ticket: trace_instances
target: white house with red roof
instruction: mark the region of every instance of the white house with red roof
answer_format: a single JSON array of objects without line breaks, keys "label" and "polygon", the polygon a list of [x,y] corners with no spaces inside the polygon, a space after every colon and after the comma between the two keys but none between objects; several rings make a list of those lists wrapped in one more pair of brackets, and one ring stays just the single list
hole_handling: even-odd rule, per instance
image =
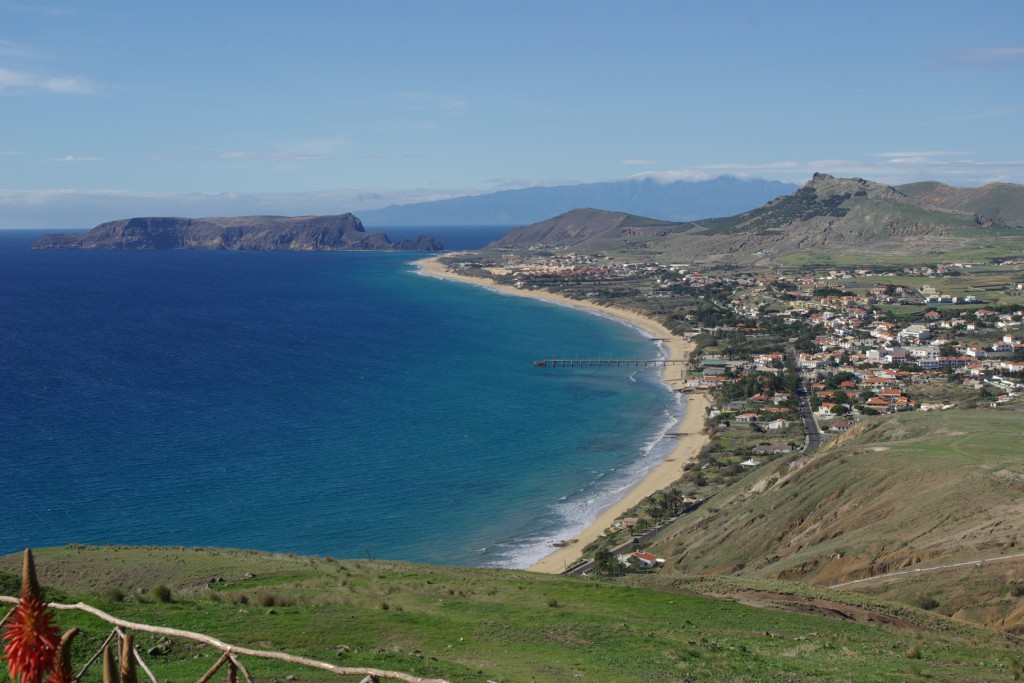
[{"label": "white house with red roof", "polygon": [[650,553],[638,551],[617,556],[618,561],[624,565],[629,565],[631,558],[635,560],[640,569],[650,569],[665,563],[664,559]]}]

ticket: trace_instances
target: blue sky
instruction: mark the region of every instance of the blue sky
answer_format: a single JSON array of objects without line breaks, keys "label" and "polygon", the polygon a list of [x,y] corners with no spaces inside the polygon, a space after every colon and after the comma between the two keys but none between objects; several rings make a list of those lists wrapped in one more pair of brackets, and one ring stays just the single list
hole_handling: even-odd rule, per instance
[{"label": "blue sky", "polygon": [[534,185],[605,181],[640,175],[698,179],[727,174],[802,182],[816,171],[896,183],[933,179],[964,187],[993,181],[1024,182],[1024,1],[710,2],[556,2],[230,1],[0,0],[0,227],[83,227],[132,214],[337,213],[406,202]]}]

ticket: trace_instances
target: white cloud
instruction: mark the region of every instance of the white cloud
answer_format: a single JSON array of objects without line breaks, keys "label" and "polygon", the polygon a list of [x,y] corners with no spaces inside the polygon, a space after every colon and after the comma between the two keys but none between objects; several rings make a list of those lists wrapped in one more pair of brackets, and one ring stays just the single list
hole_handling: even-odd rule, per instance
[{"label": "white cloud", "polygon": [[907,151],[905,152],[884,152],[871,154],[867,156],[891,158],[901,158],[912,157],[919,158],[932,157],[955,156],[963,153],[947,151]]},{"label": "white cloud", "polygon": [[1022,106],[998,106],[990,108],[968,113],[960,117],[949,119],[955,121],[984,121],[1011,116],[1019,116],[1024,109]]},{"label": "white cloud", "polygon": [[218,153],[216,158],[228,160],[276,161],[320,161],[335,158],[331,155],[337,148],[348,144],[348,138],[342,134],[329,137],[282,142],[274,145],[276,149],[262,150],[231,150]]},{"label": "white cloud", "polygon": [[439,109],[451,112],[455,112],[460,111],[466,108],[467,104],[465,100],[461,98],[449,95],[425,93],[421,92],[407,92],[405,93],[398,93],[394,96],[399,99],[406,107],[417,109]]},{"label": "white cloud", "polygon": [[902,156],[888,159],[887,163],[891,164],[914,165],[944,165],[950,163],[950,162],[932,157],[922,156]]},{"label": "white cloud", "polygon": [[58,78],[52,77],[43,79],[39,83],[40,88],[49,92],[59,94],[92,94],[96,92],[96,86],[88,79],[80,77],[64,77]]},{"label": "white cloud", "polygon": [[[547,187],[576,184],[580,181],[569,179],[526,179],[510,177],[498,177],[488,179],[483,181],[492,188],[486,191],[468,191],[464,194],[481,194],[486,192],[498,190],[521,189],[535,187]],[[461,196],[457,194],[453,196]]]},{"label": "white cloud", "polygon": [[69,162],[87,162],[104,161],[104,157],[94,156],[79,156],[77,157],[69,154],[63,157],[53,158],[49,159],[50,161]]},{"label": "white cloud", "polygon": [[74,15],[74,12],[65,8],[50,6],[46,6],[36,3],[17,2],[10,0],[3,0],[0,4],[0,9],[17,13],[31,13],[54,17]]},{"label": "white cloud", "polygon": [[963,67],[985,68],[1006,67],[1024,63],[1024,46],[1009,46],[1003,47],[966,48],[950,50],[939,53],[938,57],[942,62],[952,66]]},{"label": "white cloud", "polygon": [[31,87],[35,81],[32,76],[24,72],[14,70],[0,67],[0,92],[6,89],[21,88]]},{"label": "white cloud", "polygon": [[39,53],[33,49],[25,45],[12,41],[4,39],[0,39],[0,56],[5,57],[32,58],[38,57]]},{"label": "white cloud", "polygon": [[297,152],[281,151],[267,151],[263,152],[247,151],[229,151],[218,154],[217,158],[228,160],[275,160],[298,161],[312,161],[327,160],[331,158],[328,154],[314,154]]},{"label": "white cloud", "polygon": [[1024,162],[952,159],[965,153],[912,152],[884,152],[867,154],[864,160],[841,159],[797,160],[784,160],[755,163],[718,163],[695,168],[659,172],[655,174],[638,174],[671,178],[676,175],[683,179],[707,179],[701,175],[715,176],[726,173],[740,177],[756,177],[782,180],[792,182],[804,182],[816,172],[823,172],[839,177],[860,177],[893,185],[928,180],[935,180],[958,186],[976,186],[992,182],[1024,183]]},{"label": "white cloud", "polygon": [[295,141],[284,141],[276,146],[282,150],[287,150],[293,153],[315,155],[329,155],[336,151],[339,147],[343,147],[349,144],[349,138],[342,134],[320,138],[293,140]]},{"label": "white cloud", "polygon": [[0,67],[0,94],[7,90],[14,91],[26,91],[35,90],[59,94],[92,94],[96,92],[96,86],[88,79],[80,77],[44,77],[30,72]]},{"label": "white cloud", "polygon": [[629,176],[630,179],[645,179],[649,178],[662,183],[670,183],[680,181],[698,182],[712,179],[721,175],[720,173],[699,169],[685,169],[683,170],[672,170],[640,173]]},{"label": "white cloud", "polygon": [[754,164],[740,163],[726,163],[712,164],[707,166],[708,169],[745,172],[752,171],[787,170],[800,168],[802,163],[794,161],[775,161]]},{"label": "white cloud", "polygon": [[894,152],[884,152],[869,154],[868,157],[875,157],[885,159],[885,163],[892,165],[935,167],[943,166],[953,163],[949,158],[964,155],[960,152],[946,151],[896,151]]}]

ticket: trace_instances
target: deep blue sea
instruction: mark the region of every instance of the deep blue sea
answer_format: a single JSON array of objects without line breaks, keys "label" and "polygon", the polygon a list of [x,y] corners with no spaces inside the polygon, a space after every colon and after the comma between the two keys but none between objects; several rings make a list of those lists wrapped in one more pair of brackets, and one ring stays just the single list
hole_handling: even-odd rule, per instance
[{"label": "deep blue sea", "polygon": [[653,369],[535,369],[533,359],[555,356],[656,356],[655,343],[623,324],[570,309],[419,275],[410,254],[189,251],[120,252],[30,251],[38,231],[0,231],[0,497],[5,511],[0,529],[0,552],[71,543],[225,546],[343,557],[369,557],[455,565],[524,567],[548,553],[552,541],[574,534],[661,459],[668,445],[658,440],[682,410]]}]

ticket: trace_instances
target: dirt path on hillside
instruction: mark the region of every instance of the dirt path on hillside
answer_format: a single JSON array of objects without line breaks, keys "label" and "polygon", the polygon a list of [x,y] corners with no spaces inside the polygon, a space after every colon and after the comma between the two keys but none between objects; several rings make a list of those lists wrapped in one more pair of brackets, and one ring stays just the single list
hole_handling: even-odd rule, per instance
[{"label": "dirt path on hillside", "polygon": [[929,630],[923,625],[860,607],[822,598],[818,598],[764,591],[750,591],[707,594],[711,597],[718,597],[732,600],[751,607],[776,609],[805,614],[810,614],[860,623],[877,625],[881,624],[917,630]]}]

